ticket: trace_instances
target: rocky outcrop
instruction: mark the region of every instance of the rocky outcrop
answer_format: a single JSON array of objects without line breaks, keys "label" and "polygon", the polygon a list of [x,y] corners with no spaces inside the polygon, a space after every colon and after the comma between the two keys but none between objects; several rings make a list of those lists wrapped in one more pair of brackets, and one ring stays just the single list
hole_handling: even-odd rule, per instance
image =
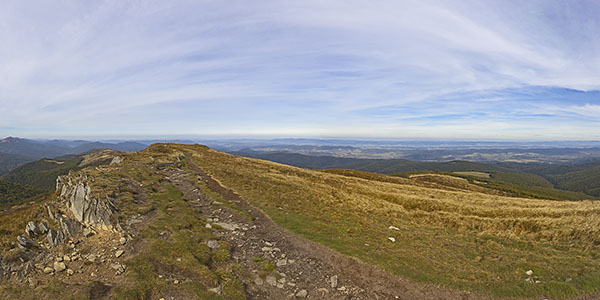
[{"label": "rocky outcrop", "polygon": [[74,219],[86,226],[92,227],[99,230],[120,230],[120,226],[112,221],[112,217],[116,210],[112,199],[108,198],[96,198],[92,196],[86,173],[80,172],[74,174],[69,172],[69,175],[57,177],[57,184],[56,189],[59,193],[59,199],[63,202],[73,215]]}]

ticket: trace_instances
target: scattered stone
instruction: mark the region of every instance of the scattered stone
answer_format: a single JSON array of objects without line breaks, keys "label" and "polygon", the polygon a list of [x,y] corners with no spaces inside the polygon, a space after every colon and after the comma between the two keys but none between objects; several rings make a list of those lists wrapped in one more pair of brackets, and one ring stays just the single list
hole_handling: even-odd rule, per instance
[{"label": "scattered stone", "polygon": [[212,229],[212,228],[211,224],[207,223],[205,226],[205,228]]},{"label": "scattered stone", "polygon": [[566,278],[565,281],[565,282],[569,282],[572,281],[572,278],[568,277],[570,278]]},{"label": "scattered stone", "polygon": [[266,283],[270,285],[275,286],[277,285],[277,280],[274,276],[270,275],[265,278]]},{"label": "scattered stone", "polygon": [[239,227],[237,224],[236,224],[220,222],[216,223],[214,223],[214,224],[219,226],[226,230],[230,231],[234,231],[240,228]]},{"label": "scattered stone", "polygon": [[29,279],[28,277],[28,282],[29,286],[33,288],[37,286],[38,284],[38,280],[34,278],[30,277]]},{"label": "scattered stone", "polygon": [[306,298],[308,296],[308,292],[304,289],[301,290],[295,294],[296,297],[301,298]]},{"label": "scattered stone", "polygon": [[36,223],[32,221],[31,221],[26,225],[25,232],[29,237],[33,237],[40,233],[40,232]]},{"label": "scattered stone", "polygon": [[85,228],[82,233],[83,233],[84,237],[90,237],[94,235],[94,231],[90,228]]},{"label": "scattered stone", "polygon": [[525,272],[526,274],[526,275],[530,276],[534,273],[533,270],[529,270]]},{"label": "scattered stone", "polygon": [[259,286],[262,286],[264,283],[263,279],[262,279],[259,277],[257,277],[254,281],[255,284]]},{"label": "scattered stone", "polygon": [[66,267],[65,263],[56,261],[58,262],[54,262],[54,263],[53,267],[55,272],[60,272],[65,271]]},{"label": "scattered stone", "polygon": [[320,288],[316,290],[319,292],[320,292],[322,297],[326,294],[330,293],[329,292],[329,290],[325,288]]},{"label": "scattered stone", "polygon": [[179,280],[174,280],[173,283],[175,284],[179,284],[180,283]]},{"label": "scattered stone", "polygon": [[216,293],[216,294],[220,295],[222,292],[222,288],[221,286],[217,286],[217,287],[209,289],[207,290],[210,292]]},{"label": "scattered stone", "polygon": [[128,240],[124,237],[121,237],[119,241],[121,245],[125,245],[127,241]]},{"label": "scattered stone", "polygon": [[264,241],[265,245],[270,247],[274,245],[270,242],[266,241],[265,242]]},{"label": "scattered stone", "polygon": [[277,261],[276,264],[277,267],[286,266],[287,264],[287,259],[281,259]]},{"label": "scattered stone", "polygon": [[115,253],[115,257],[119,258],[120,257],[124,254],[124,250],[117,250]]},{"label": "scattered stone", "polygon": [[208,241],[207,242],[207,246],[211,249],[213,250],[216,249],[220,247],[220,243],[219,245],[218,241],[214,240],[210,240]]},{"label": "scattered stone", "polygon": [[483,258],[481,256],[477,256],[474,258],[474,262],[478,262],[482,261]]},{"label": "scattered stone", "polygon": [[331,288],[336,288],[338,284],[338,276],[336,275],[330,277],[330,284]]},{"label": "scattered stone", "polygon": [[63,256],[63,261],[70,262],[72,260],[70,256],[66,255]]},{"label": "scattered stone", "polygon": [[28,249],[37,248],[38,246],[38,244],[26,235],[20,235],[18,236],[17,237],[18,247],[22,249]]},{"label": "scattered stone", "polygon": [[388,229],[392,230],[396,230],[398,231],[401,230],[397,227],[393,226],[389,226]]},{"label": "scattered stone", "polygon": [[395,243],[396,239],[393,237],[388,237],[388,240],[393,243]]},{"label": "scattered stone", "polygon": [[49,229],[48,228],[44,223],[40,223],[39,225],[38,223],[38,227],[40,234],[45,234],[47,233]]},{"label": "scattered stone", "polygon": [[96,256],[92,254],[91,254],[87,256],[87,261],[92,262],[92,263],[95,262],[96,258]]},{"label": "scattered stone", "polygon": [[74,274],[74,271],[71,269],[67,269],[66,272],[69,276]]}]

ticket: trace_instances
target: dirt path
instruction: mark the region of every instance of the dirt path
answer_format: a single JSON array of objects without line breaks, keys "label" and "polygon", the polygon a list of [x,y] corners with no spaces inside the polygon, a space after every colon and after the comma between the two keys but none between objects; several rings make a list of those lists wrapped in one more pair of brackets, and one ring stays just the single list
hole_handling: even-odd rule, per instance
[{"label": "dirt path", "polygon": [[[231,244],[233,258],[251,274],[245,282],[248,299],[287,299],[294,298],[329,299],[490,299],[482,296],[443,288],[428,284],[416,283],[400,279],[378,268],[338,253],[326,247],[311,241],[285,229],[276,224],[262,212],[249,204],[237,194],[221,185],[201,169],[194,165],[188,159],[188,165],[195,175],[213,191],[219,194],[227,201],[234,203],[251,216],[252,220],[242,214],[237,213],[220,203],[216,203],[199,191],[182,170],[174,169],[169,176],[171,181],[190,200],[190,205],[194,207],[214,225],[219,225],[226,230],[219,231],[219,238]],[[270,263],[276,268],[266,276],[259,268],[261,259]]]}]

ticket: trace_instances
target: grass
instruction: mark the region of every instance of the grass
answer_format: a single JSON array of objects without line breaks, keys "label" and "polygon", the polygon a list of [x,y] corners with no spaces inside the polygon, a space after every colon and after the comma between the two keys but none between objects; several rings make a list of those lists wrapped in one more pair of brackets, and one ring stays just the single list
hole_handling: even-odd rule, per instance
[{"label": "grass", "polygon": [[[554,297],[559,298],[595,291],[600,288],[600,250],[600,214],[597,203],[592,201],[573,202],[505,197],[468,191],[455,191],[411,185],[402,178],[392,178],[375,180],[301,169],[253,159],[241,158],[194,146],[176,146],[180,149],[192,153],[193,162],[246,199],[266,212],[277,223],[308,238],[369,263],[381,266],[394,274],[420,281],[500,296]],[[537,284],[525,282],[530,268],[542,283]],[[400,230],[388,230],[389,225],[397,226]],[[396,243],[388,242],[387,237],[395,237]]]}]

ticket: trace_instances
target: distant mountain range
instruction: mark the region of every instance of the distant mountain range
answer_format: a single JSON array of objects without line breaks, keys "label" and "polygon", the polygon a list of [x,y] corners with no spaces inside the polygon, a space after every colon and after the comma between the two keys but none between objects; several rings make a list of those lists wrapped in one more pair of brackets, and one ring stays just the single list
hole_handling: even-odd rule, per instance
[{"label": "distant mountain range", "polygon": [[8,137],[0,140],[0,176],[8,172],[21,164],[38,160],[42,158],[52,158],[72,154],[80,154],[99,149],[109,149],[128,152],[143,150],[148,145],[143,143],[127,141],[115,143],[95,142],[80,140],[50,140],[44,141],[27,139],[12,137]]}]

